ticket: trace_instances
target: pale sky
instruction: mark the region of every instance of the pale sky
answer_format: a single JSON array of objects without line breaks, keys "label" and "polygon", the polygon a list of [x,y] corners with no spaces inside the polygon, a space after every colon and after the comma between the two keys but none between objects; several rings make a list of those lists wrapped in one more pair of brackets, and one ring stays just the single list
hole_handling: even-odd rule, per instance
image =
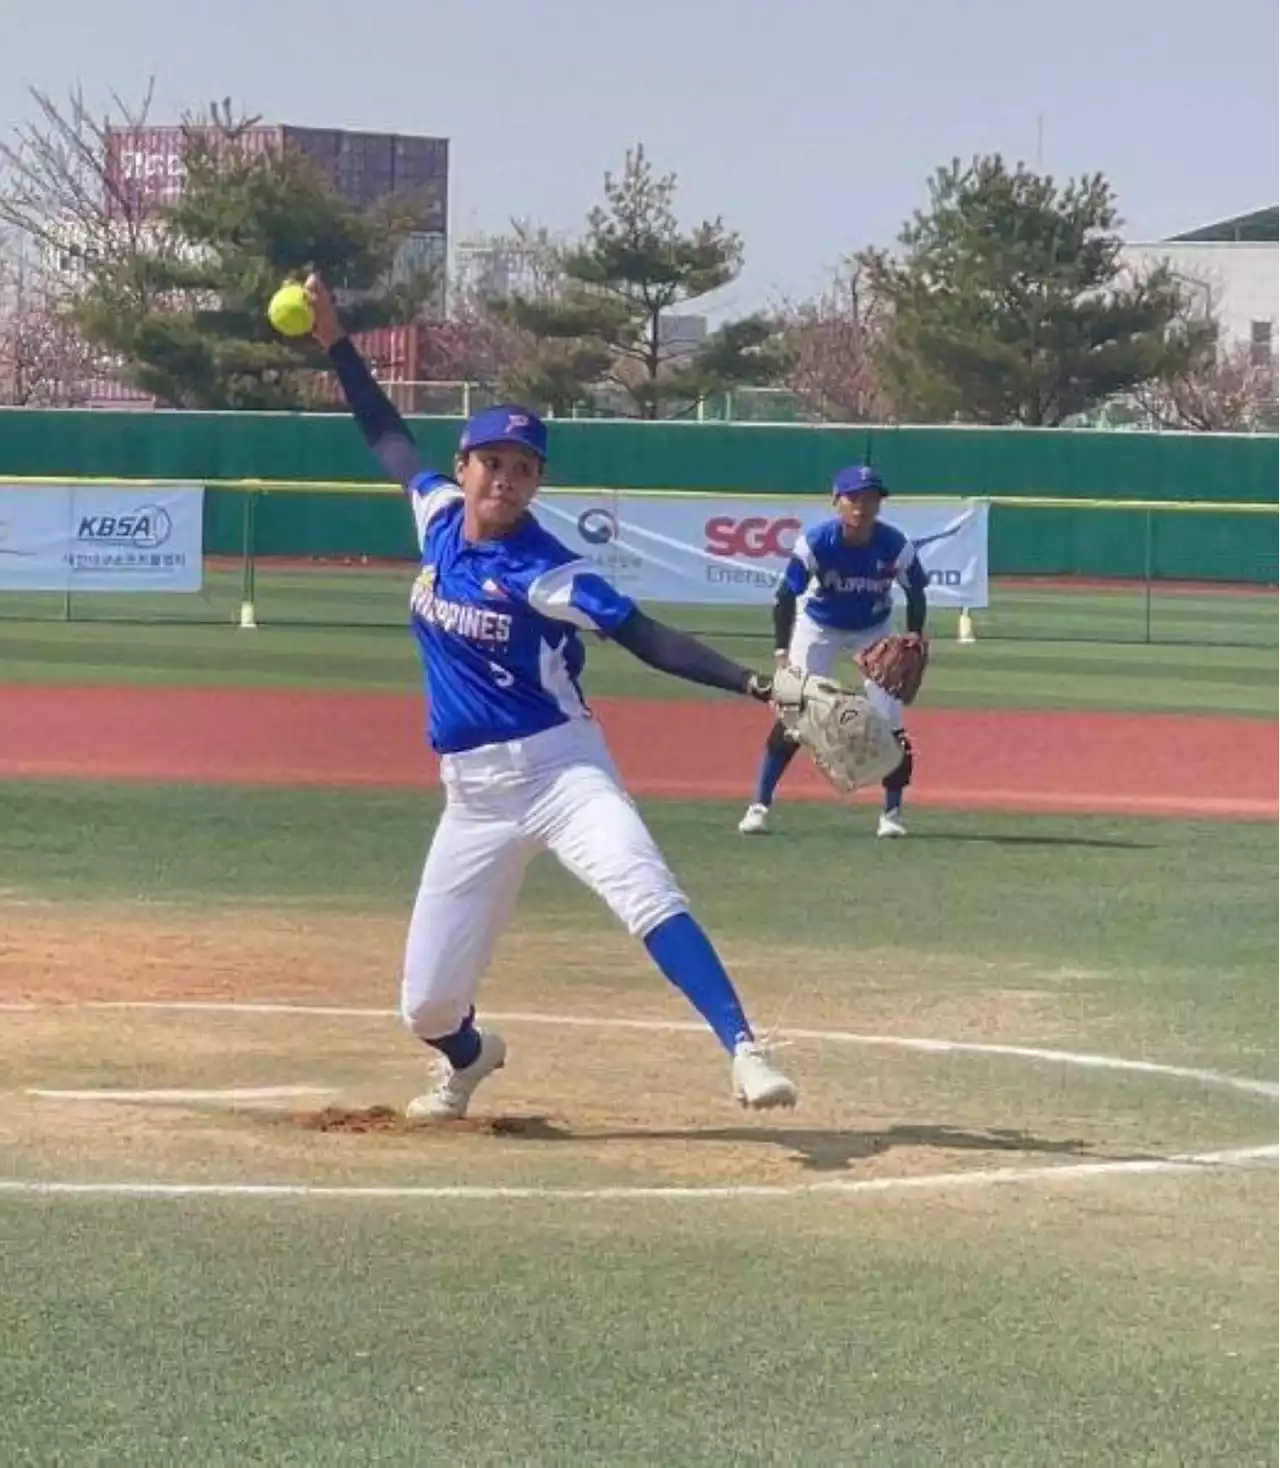
[{"label": "pale sky", "polygon": [[871,5],[858,0],[365,0],[348,7],[291,0],[219,0],[201,12],[190,0],[63,0],[56,5],[0,0],[10,41],[0,52],[0,126],[30,114],[29,84],[61,93],[79,81],[92,97],[140,95],[150,74],[157,76],[156,122],[175,122],[182,110],[226,95],[272,122],[449,136],[451,140],[451,233],[504,227],[513,215],[575,231],[629,145],[642,140],[658,169],[679,174],[682,217],[722,216],[745,236],[746,270],[717,304],[736,313],[814,291],[842,256],[867,243],[888,244],[913,209],[926,201],[925,181],[938,164],[990,150],[1041,164],[1059,177],[1101,170],[1116,187],[1128,239],[1150,239],[1275,202],[1278,196],[1277,0],[1082,0],[1050,5],[1027,0],[927,0]]}]

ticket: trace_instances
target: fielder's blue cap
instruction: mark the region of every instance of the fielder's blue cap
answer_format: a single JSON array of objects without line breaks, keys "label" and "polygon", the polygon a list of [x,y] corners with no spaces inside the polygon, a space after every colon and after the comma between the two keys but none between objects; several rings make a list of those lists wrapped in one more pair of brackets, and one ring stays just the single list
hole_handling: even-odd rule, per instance
[{"label": "fielder's blue cap", "polygon": [[878,473],[869,466],[861,464],[853,464],[838,471],[834,478],[832,486],[833,493],[836,497],[866,493],[874,493],[883,497],[888,495],[888,491]]},{"label": "fielder's blue cap", "polygon": [[545,425],[539,417],[529,409],[517,404],[497,404],[474,414],[467,422],[460,437],[459,450],[464,452],[487,445],[506,444],[516,445],[530,450],[543,460],[547,458],[547,433]]}]

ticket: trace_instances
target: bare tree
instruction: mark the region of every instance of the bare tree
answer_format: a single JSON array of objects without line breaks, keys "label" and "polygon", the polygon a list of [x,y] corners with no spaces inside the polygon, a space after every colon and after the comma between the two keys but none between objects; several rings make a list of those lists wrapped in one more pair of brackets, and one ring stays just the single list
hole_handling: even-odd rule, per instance
[{"label": "bare tree", "polygon": [[529,220],[514,219],[507,231],[473,240],[469,268],[455,280],[444,319],[423,325],[423,371],[429,379],[477,382],[503,398],[535,398],[553,412],[567,412],[583,394],[583,383],[602,372],[606,364],[601,353],[573,339],[545,338],[517,323],[507,308],[513,295],[549,308],[563,300],[567,283],[563,263],[567,245],[547,229]]},{"label": "bare tree", "polygon": [[[142,315],[169,299],[163,264],[198,253],[162,224],[161,207],[177,196],[173,177],[155,176],[139,159],[139,141],[149,125],[155,85],[153,77],[139,101],[129,103],[112,91],[110,110],[99,116],[77,85],[62,102],[37,86],[29,89],[34,115],[0,140],[0,224],[24,259],[34,263],[34,275],[27,273],[27,293],[36,303],[24,313],[23,336],[41,344],[41,352],[63,352],[79,339],[66,322],[68,312],[105,270],[111,272],[107,308],[117,316]],[[230,100],[211,102],[204,113],[183,115],[183,138],[204,137],[232,146],[260,119],[235,115]],[[113,364],[100,359],[109,377]]]},{"label": "bare tree", "polygon": [[68,293],[64,282],[33,255],[20,237],[11,232],[0,235],[0,403],[11,406],[77,406],[87,400],[98,357],[67,317]]},{"label": "bare tree", "polygon": [[152,220],[155,204],[146,180],[136,178],[121,163],[120,137],[146,127],[152,101],[153,82],[139,103],[129,104],[112,94],[117,119],[96,116],[78,87],[61,103],[37,87],[30,91],[37,112],[33,121],[18,125],[8,140],[0,140],[0,222],[43,248],[54,266],[75,276],[77,264],[105,256],[146,255],[160,245]]},{"label": "bare tree", "polygon": [[884,339],[888,310],[868,289],[862,269],[855,264],[842,266],[821,296],[797,304],[785,303],[780,313],[782,339],[790,364],[784,382],[816,416],[826,420],[856,422],[891,420],[891,406],[878,378],[875,361],[876,351]]},{"label": "bare tree", "polygon": [[480,236],[469,242],[468,267],[454,278],[444,318],[428,324],[424,331],[425,351],[423,368],[428,377],[438,380],[463,380],[496,385],[538,358],[540,348],[536,337],[503,318],[500,305],[516,290],[547,302],[557,300],[565,282],[560,265],[561,246],[548,230],[529,221],[513,220],[508,232]]},{"label": "bare tree", "polygon": [[156,225],[154,193],[149,180],[136,174],[122,155],[127,139],[148,125],[154,81],[136,104],[112,94],[110,114],[99,116],[78,86],[61,102],[42,89],[30,88],[34,116],[0,140],[0,228],[8,236],[7,297],[3,346],[5,393],[12,402],[82,401],[92,375],[115,377],[116,366],[88,347],[68,317],[100,261],[126,261],[114,310],[143,311],[153,296],[147,263],[173,250]]},{"label": "bare tree", "polygon": [[[1236,432],[1277,431],[1277,360],[1268,347],[1260,352],[1250,342],[1222,342],[1220,284],[1210,272],[1190,270],[1183,266],[1175,276],[1183,302],[1174,328],[1186,340],[1187,350],[1178,370],[1137,386],[1131,396],[1140,420],[1153,427],[1200,432]],[[1132,273],[1140,276],[1143,266],[1138,266]]]},{"label": "bare tree", "polygon": [[513,370],[518,370],[524,360],[537,354],[537,342],[527,334],[502,322],[487,311],[485,300],[472,288],[455,293],[445,319],[423,324],[424,348],[421,371],[428,380],[475,382],[494,386]]},{"label": "bare tree", "polygon": [[1274,354],[1260,361],[1249,343],[1240,343],[1221,353],[1208,351],[1184,372],[1166,381],[1145,384],[1134,393],[1138,407],[1154,426],[1170,429],[1210,432],[1276,432],[1278,417],[1277,393],[1280,379]]}]

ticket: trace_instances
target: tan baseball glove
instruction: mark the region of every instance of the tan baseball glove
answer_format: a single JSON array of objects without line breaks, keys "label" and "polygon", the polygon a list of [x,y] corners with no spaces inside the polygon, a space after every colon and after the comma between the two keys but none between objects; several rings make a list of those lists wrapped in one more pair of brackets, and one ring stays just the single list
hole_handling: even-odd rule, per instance
[{"label": "tan baseball glove", "polygon": [[769,701],[790,735],[808,751],[815,765],[835,789],[846,794],[878,783],[902,762],[902,749],[887,721],[871,706],[865,696],[828,679],[789,666],[774,673]]}]

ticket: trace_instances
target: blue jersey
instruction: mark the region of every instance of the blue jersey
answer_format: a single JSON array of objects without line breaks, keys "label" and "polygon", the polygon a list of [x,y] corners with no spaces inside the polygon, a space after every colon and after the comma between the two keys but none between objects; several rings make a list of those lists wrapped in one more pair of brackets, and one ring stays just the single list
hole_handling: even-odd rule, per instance
[{"label": "blue jersey", "polygon": [[876,520],[869,543],[851,546],[844,540],[841,520],[833,517],[807,529],[795,542],[784,576],[784,584],[798,597],[800,610],[817,625],[837,631],[859,632],[875,628],[888,619],[892,610],[892,590],[894,583],[923,593],[928,583],[911,541],[897,528]]},{"label": "blue jersey", "polygon": [[508,537],[471,543],[462,536],[463,505],[460,487],[438,474],[422,473],[408,486],[423,558],[410,595],[412,625],[423,661],[429,704],[428,740],[439,754],[456,753],[489,744],[525,738],[570,721],[590,717],[578,683],[586,661],[578,628],[610,634],[635,610],[635,604],[595,573],[590,563],[574,555],[530,516]]}]

